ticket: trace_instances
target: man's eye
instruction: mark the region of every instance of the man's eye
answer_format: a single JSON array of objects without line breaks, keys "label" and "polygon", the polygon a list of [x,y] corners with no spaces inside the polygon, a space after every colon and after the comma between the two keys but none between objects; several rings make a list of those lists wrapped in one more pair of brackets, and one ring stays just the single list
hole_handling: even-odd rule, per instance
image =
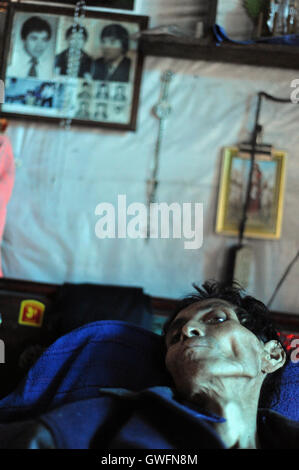
[{"label": "man's eye", "polygon": [[214,314],[216,315],[210,315],[210,316],[206,318],[205,322],[209,324],[221,323],[227,320],[227,317],[224,315],[218,314]]},{"label": "man's eye", "polygon": [[181,333],[180,332],[179,330],[178,332],[173,335],[170,340],[170,344],[173,344],[179,341]]},{"label": "man's eye", "polygon": [[242,316],[239,320],[241,324],[242,325],[246,325],[247,327],[251,325],[252,323],[252,319],[248,316]]}]

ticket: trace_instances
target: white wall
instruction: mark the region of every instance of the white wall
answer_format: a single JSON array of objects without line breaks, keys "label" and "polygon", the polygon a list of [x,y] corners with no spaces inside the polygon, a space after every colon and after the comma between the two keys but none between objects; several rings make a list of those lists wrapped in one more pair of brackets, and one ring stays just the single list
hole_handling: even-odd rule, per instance
[{"label": "white wall", "polygon": [[[220,276],[226,251],[235,239],[214,234],[216,204],[222,147],[246,140],[252,130],[257,91],[263,90],[286,98],[290,93],[290,82],[299,75],[294,71],[158,58],[150,57],[146,59],[141,91],[137,132],[121,132],[73,127],[69,132],[46,124],[11,121],[8,130],[18,167],[13,195],[8,208],[8,215],[3,244],[3,267],[5,276],[55,283],[69,282],[92,282],[143,286],[147,293],[158,296],[177,297],[189,291],[192,282]],[[184,249],[183,240],[99,240],[95,234],[95,206],[101,202],[116,202],[118,194],[126,194],[128,202],[146,202],[146,181],[150,174],[158,123],[151,111],[159,96],[160,76],[165,69],[171,69],[175,74],[171,85],[169,98],[173,111],[167,122],[160,167],[160,184],[157,195],[158,201],[173,202],[202,202],[204,206],[204,240],[202,248],[196,251]],[[280,277],[298,248],[299,235],[298,208],[299,183],[298,136],[299,106],[264,102],[260,121],[264,126],[264,139],[276,147],[288,151],[287,180],[282,236],[278,241],[251,240],[255,258],[255,277],[251,292],[263,300],[268,301]],[[299,296],[297,284],[299,269],[298,263],[293,269],[272,306],[276,310],[298,313]]]},{"label": "white wall", "polygon": [[[8,208],[8,215],[2,248],[4,274],[9,277],[56,283],[71,282],[88,282],[142,286],[151,296],[178,297],[190,291],[191,282],[220,277],[227,250],[237,239],[214,234],[215,220],[222,148],[245,140],[250,136],[253,126],[257,91],[263,90],[278,96],[289,97],[291,80],[299,77],[299,71],[273,69],[148,57],[145,62],[136,132],[120,132],[101,129],[73,127],[68,132],[54,125],[10,120],[7,132],[11,139],[17,166],[15,187]],[[146,181],[150,176],[158,127],[158,123],[151,113],[160,93],[160,76],[168,68],[175,73],[171,86],[169,97],[173,110],[167,121],[161,159],[157,200],[167,202],[202,202],[204,206],[204,238],[202,248],[196,251],[184,249],[184,240],[99,240],[95,234],[95,207],[101,202],[116,203],[118,194],[127,194],[127,202],[146,202]],[[254,251],[255,270],[250,292],[267,302],[286,267],[298,249],[299,235],[298,205],[299,187],[298,123],[299,107],[291,104],[286,105],[264,102],[260,121],[264,127],[264,140],[288,152],[287,181],[281,239],[277,241],[251,240]],[[176,0],[138,0],[135,13],[151,14],[151,26],[168,22],[164,12],[169,11],[171,22],[189,25],[203,9],[204,0],[189,0],[183,5]],[[299,291],[298,286],[299,262],[294,267],[271,307],[276,310],[299,313]]]}]

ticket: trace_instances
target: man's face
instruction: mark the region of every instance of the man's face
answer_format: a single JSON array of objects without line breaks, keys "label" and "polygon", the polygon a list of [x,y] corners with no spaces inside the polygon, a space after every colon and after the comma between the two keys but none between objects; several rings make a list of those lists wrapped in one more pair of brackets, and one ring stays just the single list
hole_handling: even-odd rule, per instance
[{"label": "man's face", "polygon": [[33,31],[29,33],[24,41],[24,46],[26,51],[30,56],[35,58],[38,59],[43,54],[47,47],[49,42],[49,36],[47,31]]},{"label": "man's face", "polygon": [[53,86],[54,85],[46,85],[43,90],[42,94],[46,97],[46,96],[48,97],[52,96],[54,91]]},{"label": "man's face", "polygon": [[110,62],[111,62],[119,58],[123,53],[122,42],[118,39],[112,36],[110,37],[106,37],[102,38],[101,43],[102,52],[104,60]]},{"label": "man's face", "polygon": [[85,47],[86,40],[84,36],[81,32],[77,31],[74,31],[67,39],[68,49],[69,49],[73,46],[81,50]]},{"label": "man's face", "polygon": [[166,336],[167,351],[166,356],[166,366],[173,378],[178,389],[183,389],[185,380],[200,384],[211,383],[215,378],[226,377],[246,377],[251,378],[259,376],[261,371],[263,344],[254,334],[240,323],[232,305],[225,301],[217,299],[209,299],[191,305],[180,312],[172,322]]},{"label": "man's face", "polygon": [[80,112],[85,113],[89,112],[88,111],[88,104],[85,102],[81,102],[80,107]]}]

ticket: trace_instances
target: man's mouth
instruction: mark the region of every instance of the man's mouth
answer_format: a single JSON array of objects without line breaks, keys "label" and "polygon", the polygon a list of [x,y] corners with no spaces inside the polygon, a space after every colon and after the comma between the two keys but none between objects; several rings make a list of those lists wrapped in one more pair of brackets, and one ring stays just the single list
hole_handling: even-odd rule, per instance
[{"label": "man's mouth", "polygon": [[188,349],[193,348],[209,347],[206,341],[202,339],[195,338],[191,338],[186,340],[184,345],[183,348],[184,350]]}]

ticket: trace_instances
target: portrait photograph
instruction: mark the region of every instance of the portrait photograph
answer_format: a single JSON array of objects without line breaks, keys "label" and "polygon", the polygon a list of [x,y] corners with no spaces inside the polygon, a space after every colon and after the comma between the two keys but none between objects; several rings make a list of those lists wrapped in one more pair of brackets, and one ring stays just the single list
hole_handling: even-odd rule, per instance
[{"label": "portrait photograph", "polygon": [[[251,186],[247,211],[247,221],[244,235],[248,237],[257,238],[280,238],[282,220],[286,154],[282,151],[275,151],[272,155],[256,154],[252,174]],[[250,154],[240,153],[237,148],[226,148],[224,151],[217,213],[216,232],[229,235],[238,235],[239,226],[243,215],[243,211],[246,198],[250,167]]]},{"label": "portrait photograph", "polygon": [[9,55],[6,73],[8,77],[28,78],[49,79],[53,78],[54,68],[53,60],[55,49],[58,18],[52,15],[19,12],[16,15],[11,34],[11,42],[9,51]]},{"label": "portrait photograph", "polygon": [[45,81],[28,78],[8,78],[6,81],[6,89],[5,102],[9,105],[13,105],[14,109],[19,111],[21,114],[25,107],[25,109],[33,114],[40,115],[56,115],[62,109],[65,95],[65,86],[62,84],[58,84],[53,81]]},{"label": "portrait photograph", "polygon": [[74,25],[72,18],[66,18],[64,17],[59,20],[59,27],[56,46],[54,68],[56,76],[64,76],[71,75],[76,76],[79,78],[91,78],[91,69],[93,60],[91,54],[87,49],[92,42],[90,35],[88,20],[81,20],[80,25]]},{"label": "portrait photograph", "polygon": [[[33,119],[37,116],[51,120],[68,118],[78,125],[91,125],[132,130],[136,130],[137,113],[141,79],[143,60],[138,48],[138,41],[131,39],[142,29],[147,27],[148,17],[122,14],[88,11],[83,19],[75,21],[69,9],[41,5],[37,6],[16,4],[9,7],[9,19],[6,32],[7,52],[2,73],[7,90],[7,98],[1,106],[1,115]],[[40,106],[41,101],[36,96],[41,85],[43,95],[49,95],[48,106]]]}]

